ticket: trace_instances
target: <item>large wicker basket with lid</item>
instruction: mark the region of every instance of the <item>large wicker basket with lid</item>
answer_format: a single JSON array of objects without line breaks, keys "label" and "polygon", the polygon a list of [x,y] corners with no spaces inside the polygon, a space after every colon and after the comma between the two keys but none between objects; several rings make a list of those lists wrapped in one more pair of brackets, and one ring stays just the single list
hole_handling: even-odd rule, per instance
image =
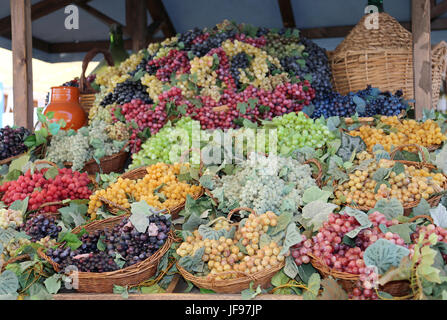
[{"label": "large wicker basket with lid", "polygon": [[[386,13],[379,13],[379,29],[367,29],[365,21],[369,15],[365,15],[344,40],[329,57],[331,65],[335,89],[342,94],[365,89],[368,84],[385,91],[391,91],[402,90],[406,99],[414,99],[413,70],[412,34],[408,31],[396,20]],[[442,78],[442,75],[445,71],[447,47],[445,41],[432,48],[432,75],[433,83],[432,98],[433,106],[437,105]]]}]

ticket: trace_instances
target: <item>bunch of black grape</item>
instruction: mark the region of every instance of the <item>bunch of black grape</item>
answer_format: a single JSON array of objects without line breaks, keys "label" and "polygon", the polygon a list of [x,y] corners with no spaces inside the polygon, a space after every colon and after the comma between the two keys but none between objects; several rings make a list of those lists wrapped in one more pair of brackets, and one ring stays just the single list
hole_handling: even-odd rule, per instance
[{"label": "bunch of black grape", "polygon": [[134,70],[128,73],[129,75],[133,77],[138,72],[141,70],[145,71],[147,66],[148,62],[149,61],[153,59],[153,57],[149,57],[148,59],[144,58],[141,61]]},{"label": "bunch of black grape", "polygon": [[314,104],[321,100],[326,100],[326,97],[332,93],[333,89],[331,81],[331,75],[332,75],[326,51],[310,40],[304,37],[302,37],[299,42],[305,46],[304,52],[308,55],[305,58],[305,65],[298,64],[298,59],[302,58],[300,57],[287,56],[280,60],[282,66],[288,73],[292,73],[302,78],[307,75],[311,74],[312,78],[311,86],[316,90],[316,95],[313,101]]},{"label": "bunch of black grape", "polygon": [[146,104],[152,104],[153,102],[149,96],[147,92],[147,87],[142,84],[140,80],[136,81],[132,79],[128,79],[122,83],[118,83],[113,92],[109,93],[101,102],[101,106],[106,106],[115,103],[121,105],[128,103],[135,99],[140,99]]},{"label": "bunch of black grape", "polygon": [[[380,92],[379,89],[368,86],[366,89],[355,92],[351,92],[345,96],[335,92],[327,93],[324,98],[318,101],[314,102],[315,106],[315,110],[312,116],[313,118],[337,116],[346,117],[351,117],[357,112],[360,117],[371,117],[377,115],[393,116],[398,115],[404,110],[408,108],[408,103],[404,100],[402,91],[398,90],[394,95],[389,92]],[[359,106],[359,101],[363,101],[364,106]]]},{"label": "bunch of black grape", "polygon": [[56,222],[56,218],[53,216],[48,216],[43,214],[39,214],[27,220],[24,225],[20,228],[30,237],[33,242],[39,241],[39,240],[48,236],[53,239],[57,239],[59,234],[62,230],[62,226],[57,226]]},{"label": "bunch of black grape", "polygon": [[146,232],[138,232],[128,218],[123,218],[120,223],[111,229],[107,228],[87,234],[81,236],[82,245],[78,249],[74,250],[67,248],[49,249],[46,253],[52,260],[60,265],[62,269],[72,265],[77,267],[79,271],[86,272],[105,272],[114,271],[120,269],[119,262],[123,263],[122,267],[127,267],[145,260],[150,257],[164,245],[171,227],[171,222],[165,215],[153,215],[149,217],[149,226]]},{"label": "bunch of black grape", "polygon": [[237,31],[233,29],[226,31],[218,32],[211,35],[205,40],[202,42],[192,43],[190,50],[195,56],[202,57],[206,55],[211,49],[220,47],[223,42],[236,36]]},{"label": "bunch of black grape", "polygon": [[249,67],[250,63],[248,56],[245,52],[241,52],[237,54],[230,60],[230,73],[232,76],[238,88],[240,84],[239,79],[240,81],[240,73],[239,69],[244,69],[248,67]]},{"label": "bunch of black grape", "polygon": [[21,127],[15,129],[8,126],[5,127],[0,129],[0,160],[1,160],[18,155],[27,151],[27,147],[23,144],[24,140],[32,133],[28,129]]}]

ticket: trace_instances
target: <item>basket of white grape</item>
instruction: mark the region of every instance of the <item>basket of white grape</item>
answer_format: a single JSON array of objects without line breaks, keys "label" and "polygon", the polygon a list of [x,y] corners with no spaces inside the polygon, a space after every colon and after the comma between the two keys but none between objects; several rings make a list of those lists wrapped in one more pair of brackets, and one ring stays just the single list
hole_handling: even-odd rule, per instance
[{"label": "basket of white grape", "polygon": [[0,129],[0,165],[10,164],[14,160],[22,156],[29,148],[24,144],[24,140],[32,133],[29,130],[23,127],[14,128],[9,126]]},{"label": "basket of white grape", "polygon": [[[447,190],[447,176],[437,170],[436,166],[427,162],[424,154],[419,146],[414,144],[400,146],[394,149],[390,156],[391,160],[385,159],[375,160],[373,155],[365,151],[356,155],[357,160],[353,163],[359,168],[350,173],[348,180],[335,186],[335,203],[339,205],[346,204],[346,205],[363,211],[367,211],[375,207],[376,203],[382,199],[386,199],[394,198],[401,202],[404,209],[404,215],[410,215],[412,208],[417,206],[423,198],[433,207],[438,205],[445,190]],[[418,149],[422,157],[422,162],[417,162],[401,160],[394,160],[396,153],[408,147],[414,147]]]},{"label": "basket of white grape", "polygon": [[[273,276],[285,266],[285,255],[289,252],[287,244],[298,232],[294,221],[285,226],[278,222],[282,219],[273,212],[269,212],[259,215],[251,208],[236,208],[229,213],[227,218],[221,217],[207,225],[202,225],[190,235],[185,237],[183,242],[176,251],[180,258],[177,263],[177,268],[184,278],[200,288],[208,289],[218,293],[238,293],[250,287],[251,283],[256,287],[260,286],[264,288],[271,286],[270,282]],[[242,220],[238,223],[233,223],[230,219],[236,212],[249,212],[248,218]]]},{"label": "basket of white grape", "polygon": [[[67,246],[63,244],[56,249],[38,250],[39,256],[51,264],[56,272],[63,272],[77,269],[78,286],[76,291],[86,293],[112,293],[114,285],[125,286],[134,286],[151,277],[155,274],[160,260],[169,249],[173,241],[173,234],[171,228],[171,219],[169,215],[161,215],[157,213],[150,215],[141,212],[140,217],[126,216],[119,216],[93,222],[76,228],[71,232],[79,236],[80,243],[74,247]],[[86,233],[82,233],[85,228]]]},{"label": "basket of white grape", "polygon": [[105,204],[110,212],[117,215],[120,211],[129,213],[131,202],[129,199],[134,199],[137,201],[144,200],[151,206],[161,210],[165,213],[171,214],[173,219],[178,218],[178,214],[184,207],[188,195],[195,199],[197,199],[203,195],[203,188],[193,181],[184,181],[179,178],[180,174],[189,170],[190,166],[188,163],[180,164],[181,163],[172,164],[159,163],[145,167],[141,167],[127,172],[120,176],[115,183],[111,184],[105,189],[97,190],[90,199],[88,212],[94,220],[96,216],[96,211]]}]

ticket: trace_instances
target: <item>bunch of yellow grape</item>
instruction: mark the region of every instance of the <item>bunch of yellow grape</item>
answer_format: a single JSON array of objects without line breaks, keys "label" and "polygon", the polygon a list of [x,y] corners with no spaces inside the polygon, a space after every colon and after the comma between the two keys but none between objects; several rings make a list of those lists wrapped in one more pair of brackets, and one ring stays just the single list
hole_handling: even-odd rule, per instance
[{"label": "bunch of yellow grape", "polygon": [[147,173],[143,178],[136,180],[126,179],[120,178],[106,189],[97,190],[90,198],[88,212],[92,217],[93,220],[96,216],[96,212],[103,204],[99,197],[101,197],[113,202],[125,208],[130,208],[129,196],[138,201],[144,200],[151,206],[158,209],[168,209],[173,208],[183,203],[186,199],[187,195],[196,196],[201,192],[201,187],[185,182],[180,182],[177,178],[182,166],[188,166],[188,164],[176,164],[170,165],[162,163],[158,163],[146,168]]},{"label": "bunch of yellow grape", "polygon": [[[182,257],[189,255],[194,255],[197,250],[204,247],[204,253],[201,260],[207,263],[209,271],[208,276],[213,277],[217,280],[229,279],[237,277],[239,273],[222,273],[228,271],[236,271],[248,274],[270,269],[280,264],[285,259],[285,255],[280,255],[281,247],[274,240],[267,243],[261,243],[261,236],[266,233],[269,228],[277,225],[277,215],[271,211],[260,215],[250,214],[243,227],[237,229],[233,238],[227,238],[223,236],[217,240],[213,239],[204,239],[197,230],[193,232],[193,236],[188,236],[182,244],[177,248],[177,253]],[[231,229],[231,224],[225,220],[214,225],[214,230],[219,230],[224,229],[228,231]]]},{"label": "bunch of yellow grape", "polygon": [[[393,168],[396,162],[392,160],[381,159],[378,163],[375,160],[371,162],[366,170],[357,170],[349,175],[349,180],[337,186],[335,192],[336,197],[335,202],[338,206],[345,203],[352,205],[356,205],[370,207],[374,207],[377,201],[381,199],[395,198],[404,204],[409,202],[418,201],[422,198],[427,199],[431,197],[434,193],[442,191],[442,187],[446,181],[446,177],[440,173],[432,173],[426,168],[419,169],[413,166],[404,165],[404,172],[398,173],[391,171],[387,180],[390,186],[383,184],[376,190],[377,182],[372,178],[379,168],[383,168],[388,169]],[[366,152],[362,152],[357,155],[356,163],[366,160],[373,159],[372,155]]]},{"label": "bunch of yellow grape", "polygon": [[[387,151],[391,151],[391,146],[396,146],[408,144],[417,144],[426,147],[442,144],[447,138],[442,132],[437,123],[430,119],[424,122],[418,122],[413,119],[400,121],[396,116],[388,117],[382,116],[380,120],[383,124],[391,126],[392,131],[388,133],[384,129],[372,127],[368,125],[359,128],[348,133],[353,136],[360,136],[367,146],[368,150],[371,151],[375,144],[381,144]],[[405,149],[409,151],[415,151],[410,147]]]}]

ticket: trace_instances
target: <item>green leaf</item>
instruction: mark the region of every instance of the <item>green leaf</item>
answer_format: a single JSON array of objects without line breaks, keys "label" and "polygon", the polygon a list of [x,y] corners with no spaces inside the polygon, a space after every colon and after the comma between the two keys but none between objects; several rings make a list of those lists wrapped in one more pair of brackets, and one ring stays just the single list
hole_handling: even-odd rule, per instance
[{"label": "green leaf", "polygon": [[326,278],[321,281],[321,285],[323,288],[323,292],[319,300],[348,300],[348,295],[344,289],[337,283],[337,281],[331,278]]},{"label": "green leaf", "polygon": [[157,284],[154,284],[154,285],[147,287],[141,287],[141,293],[144,294],[150,294],[161,293],[165,293],[166,291]]},{"label": "green leaf", "polygon": [[242,114],[246,114],[246,111],[248,107],[248,104],[244,102],[244,103],[239,102],[237,105],[237,110]]},{"label": "green leaf", "polygon": [[46,171],[44,175],[45,179],[50,180],[50,179],[54,179],[59,173],[59,170],[57,168],[53,167],[51,168],[50,168]]},{"label": "green leaf", "polygon": [[292,220],[293,216],[293,214],[289,212],[285,212],[278,216],[277,221],[277,225],[274,227],[270,227],[268,231],[268,233],[271,237],[272,236],[286,229],[289,224]]},{"label": "green leaf", "polygon": [[412,242],[410,236],[414,231],[413,231],[410,226],[413,224],[407,223],[402,223],[404,224],[399,224],[391,226],[387,228],[388,231],[399,235],[405,242],[407,244],[411,244]]},{"label": "green leaf", "polygon": [[51,135],[55,136],[59,131],[61,129],[61,125],[60,124],[55,122],[51,122],[50,124],[49,122],[48,129],[51,134]]},{"label": "green leaf", "polygon": [[341,136],[341,145],[336,154],[342,158],[344,162],[349,161],[352,155],[352,153],[358,153],[362,151],[366,150],[366,145],[360,137],[354,137],[342,131]]},{"label": "green leaf", "polygon": [[86,223],[86,219],[85,215],[87,211],[87,206],[84,204],[79,204],[74,202],[70,202],[70,205],[67,207],[63,207],[57,210],[61,213],[61,219],[64,223],[64,224],[73,228],[77,227]]},{"label": "green leaf", "polygon": [[399,162],[395,162],[394,167],[393,165],[392,171],[396,173],[396,175],[398,175],[405,172],[405,168],[403,164]]},{"label": "green leaf", "polygon": [[295,277],[290,277],[283,272],[283,270],[281,270],[275,274],[272,278],[271,281],[271,283],[274,287],[278,287],[286,284],[292,279]]},{"label": "green leaf", "polygon": [[121,294],[122,298],[127,300],[129,295],[127,286],[125,287],[117,285],[114,285],[113,289],[113,293],[116,294]]},{"label": "green leaf", "polygon": [[190,214],[188,220],[183,224],[182,229],[185,231],[191,231],[191,232],[197,229],[200,225],[205,224],[209,221],[208,220],[202,219],[198,216],[195,214]]},{"label": "green leaf", "polygon": [[9,167],[9,170],[10,172],[16,170],[22,171],[24,166],[27,164],[30,158],[30,154],[26,154],[12,161]]},{"label": "green leaf", "polygon": [[78,248],[82,245],[82,241],[80,241],[77,235],[69,232],[64,232],[66,233],[60,233],[59,236],[59,242],[66,242],[66,245],[69,246],[72,250],[76,250]]},{"label": "green leaf", "polygon": [[322,190],[316,186],[312,186],[306,190],[305,191],[303,195],[303,201],[308,204],[309,203],[319,200],[323,202],[327,202],[332,193],[327,191]]},{"label": "green leaf", "polygon": [[287,253],[291,247],[301,242],[302,238],[300,233],[297,227],[294,222],[293,222],[288,225],[288,226],[286,230],[286,235],[283,246],[282,250],[280,251],[280,255],[283,255]]},{"label": "green leaf", "polygon": [[375,266],[378,268],[379,274],[383,274],[389,270],[391,266],[398,267],[403,257],[408,256],[410,252],[407,248],[400,246],[396,245],[392,242],[388,240],[384,239],[380,239],[365,249],[363,258],[367,266]]},{"label": "green leaf", "polygon": [[180,266],[187,270],[189,272],[203,272],[204,266],[204,262],[202,259],[205,249],[205,247],[201,247],[201,248],[197,250],[193,256],[187,256],[180,258],[179,262],[178,262]]},{"label": "green leaf", "polygon": [[208,289],[200,288],[200,293],[203,294],[215,294],[216,292],[212,290]]},{"label": "green leaf", "polygon": [[3,297],[16,294],[18,289],[19,289],[19,284],[18,279],[15,273],[9,270],[6,270],[0,274],[0,297],[4,298]]},{"label": "green leaf", "polygon": [[442,228],[446,229],[447,227],[447,211],[445,207],[441,204],[440,204],[435,208],[429,209],[430,215],[433,218],[434,224]]},{"label": "green leaf", "polygon": [[308,284],[308,289],[303,295],[303,299],[306,300],[315,300],[319,294],[320,284],[321,279],[319,274],[317,273],[313,273],[309,279]]},{"label": "green leaf", "polygon": [[414,207],[412,212],[414,216],[422,215],[426,215],[430,210],[430,204],[423,198],[422,197],[419,203],[416,207]]},{"label": "green leaf", "polygon": [[298,275],[301,280],[305,283],[308,284],[310,279],[313,274],[318,272],[312,265],[311,263],[306,263],[308,264],[301,264],[300,266],[296,266],[298,267]]},{"label": "green leaf", "polygon": [[114,261],[118,266],[119,268],[123,268],[124,264],[125,266],[126,260],[117,252],[115,252]]},{"label": "green leaf", "polygon": [[337,208],[337,205],[329,203],[324,202],[320,200],[310,202],[303,207],[302,212],[303,212],[301,217],[303,221],[301,221],[304,227],[311,230],[316,231],[319,229],[328,218],[331,213]]},{"label": "green leaf", "polygon": [[[292,256],[287,256],[285,260],[284,272],[289,278],[294,279],[298,274],[298,267],[295,262]],[[272,283],[273,285],[273,282]]]},{"label": "green leaf", "polygon": [[213,176],[209,175],[203,175],[199,180],[200,184],[205,188],[211,190],[213,190],[215,186],[215,181],[213,180]]},{"label": "green leaf", "polygon": [[264,233],[260,236],[259,244],[259,248],[262,249],[264,247],[269,245],[272,241],[272,239],[268,234]]},{"label": "green leaf", "polygon": [[258,295],[262,293],[262,290],[259,284],[256,290],[256,291],[252,289],[253,283],[252,281],[250,284],[250,288],[242,291],[241,294],[242,301],[243,300],[249,300],[253,299]]},{"label": "green leaf", "polygon": [[385,217],[389,220],[391,220],[401,215],[403,215],[404,211],[403,207],[399,200],[395,199],[397,198],[392,198],[391,200],[381,199],[377,202],[374,208],[374,210],[379,212],[385,215]]},{"label": "green leaf", "polygon": [[12,203],[9,208],[11,210],[19,211],[22,213],[22,217],[26,212],[28,207],[29,197],[29,196],[22,200],[17,200]]},{"label": "green leaf", "polygon": [[44,281],[44,284],[47,290],[50,294],[55,294],[60,290],[61,286],[61,281],[62,275],[58,274],[54,274],[54,275],[48,278]]},{"label": "green leaf", "polygon": [[203,239],[217,240],[221,237],[226,235],[226,231],[225,229],[215,230],[215,229],[204,225],[200,225],[198,229],[199,234],[201,235]]},{"label": "green leaf", "polygon": [[347,207],[346,207],[343,212],[344,213],[355,218],[359,223],[361,225],[356,228],[345,234],[345,236],[346,236],[352,239],[356,237],[360,231],[371,227],[372,223],[369,219],[367,214],[359,210],[353,208]]},{"label": "green leaf", "polygon": [[32,300],[49,300],[53,299],[53,297],[41,283],[36,282],[31,286],[29,290],[30,298]]},{"label": "green leaf", "polygon": [[375,180],[377,182],[382,181],[388,178],[390,174],[392,169],[390,168],[379,168],[373,175],[373,180]]}]

